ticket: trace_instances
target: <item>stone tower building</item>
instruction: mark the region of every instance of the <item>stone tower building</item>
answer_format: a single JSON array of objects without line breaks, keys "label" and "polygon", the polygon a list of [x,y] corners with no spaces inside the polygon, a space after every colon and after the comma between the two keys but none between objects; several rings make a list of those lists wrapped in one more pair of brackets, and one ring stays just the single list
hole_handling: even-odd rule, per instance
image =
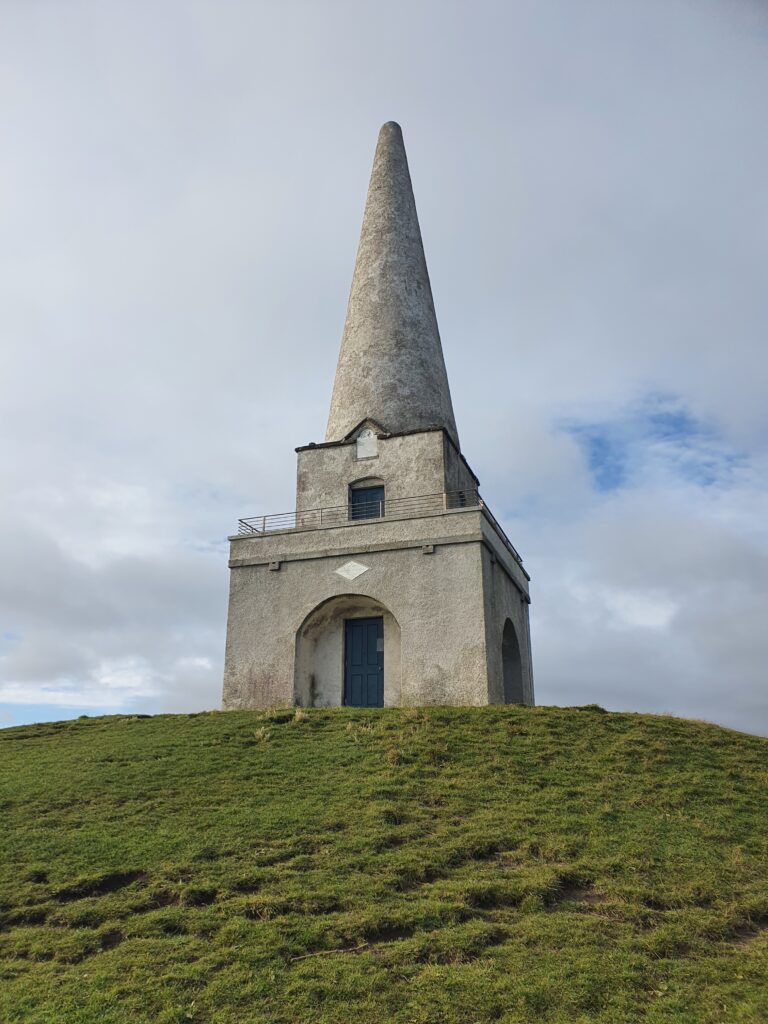
[{"label": "stone tower building", "polygon": [[372,171],[325,440],[298,448],[296,511],[241,520],[231,544],[231,574],[223,701],[226,709],[297,703],[302,706],[534,703],[528,612],[528,576],[516,551],[478,493],[479,482],[461,452],[401,130],[392,121],[381,128]]}]

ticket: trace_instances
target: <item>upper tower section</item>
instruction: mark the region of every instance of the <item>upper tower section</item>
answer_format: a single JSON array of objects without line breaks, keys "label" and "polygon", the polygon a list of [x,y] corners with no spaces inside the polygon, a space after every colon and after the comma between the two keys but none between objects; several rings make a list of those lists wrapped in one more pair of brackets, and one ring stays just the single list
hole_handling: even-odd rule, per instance
[{"label": "upper tower section", "polygon": [[389,434],[443,427],[458,447],[457,430],[402,133],[399,125],[388,121],[380,130],[369,187],[337,369],[326,436],[328,442],[344,440],[363,420],[372,420]]}]

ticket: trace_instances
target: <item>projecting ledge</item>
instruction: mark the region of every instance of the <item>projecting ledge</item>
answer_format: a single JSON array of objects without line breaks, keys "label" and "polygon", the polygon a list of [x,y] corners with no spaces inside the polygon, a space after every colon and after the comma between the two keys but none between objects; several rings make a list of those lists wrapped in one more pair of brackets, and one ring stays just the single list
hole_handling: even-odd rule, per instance
[{"label": "projecting ledge", "polygon": [[[407,550],[411,549],[423,552],[425,544],[422,538],[385,543],[376,543],[290,552],[283,549],[279,561],[283,563],[339,557],[363,556],[372,553]],[[485,539],[482,532],[473,532],[458,536],[443,536],[431,538],[427,546],[436,549],[458,544],[475,543],[484,543]],[[275,557],[266,557],[255,554],[250,556],[234,557],[229,560],[229,568],[240,568],[248,566],[270,565],[275,561]]]}]

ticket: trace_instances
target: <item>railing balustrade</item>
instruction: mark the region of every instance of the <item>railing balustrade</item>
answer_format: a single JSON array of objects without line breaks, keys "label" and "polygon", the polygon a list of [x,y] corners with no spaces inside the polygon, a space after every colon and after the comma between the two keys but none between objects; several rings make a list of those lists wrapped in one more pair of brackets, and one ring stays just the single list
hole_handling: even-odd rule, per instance
[{"label": "railing balustrade", "polygon": [[521,558],[509,539],[476,490],[458,490],[418,496],[382,500],[331,507],[311,509],[239,519],[238,524],[238,535],[258,538],[274,531],[294,531],[324,529],[338,526],[363,525],[383,519],[387,521],[437,515],[458,510],[482,508],[493,526],[510,550],[517,561],[522,564]]}]

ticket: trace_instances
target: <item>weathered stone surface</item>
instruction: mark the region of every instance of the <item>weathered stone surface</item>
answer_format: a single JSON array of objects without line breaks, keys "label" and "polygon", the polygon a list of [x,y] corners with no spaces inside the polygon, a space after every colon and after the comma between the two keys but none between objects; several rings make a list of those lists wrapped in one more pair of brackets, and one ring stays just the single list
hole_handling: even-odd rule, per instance
[{"label": "weathered stone surface", "polygon": [[384,481],[388,500],[462,490],[475,491],[477,482],[445,432],[438,430],[383,438],[379,439],[376,457],[359,458],[355,442],[338,446],[302,448],[298,453],[297,472],[297,497],[296,508],[302,510],[346,505],[350,486],[369,477]]},{"label": "weathered stone surface", "polygon": [[[478,497],[478,481],[460,450],[400,127],[390,122],[382,128],[377,148],[336,379],[326,442],[298,448],[296,514],[280,521],[282,530],[231,538],[230,595],[223,702],[226,709],[285,704],[333,706],[345,701],[345,620],[381,618],[383,686],[383,704],[482,704],[490,702],[534,702],[528,614],[528,576],[508,541]],[[362,486],[385,492],[379,518],[357,519],[350,514],[350,497]]]},{"label": "weathered stone surface", "polygon": [[[390,522],[385,519],[324,531],[290,532],[258,539],[233,539],[229,623],[225,669],[224,707],[233,708],[295,703],[342,704],[343,683],[342,619],[381,613],[385,619],[385,704],[481,704],[504,701],[501,649],[505,622],[512,620],[520,644],[525,703],[534,702],[528,635],[527,581],[481,510],[461,510],[430,518]],[[337,573],[350,560],[362,562],[368,570],[350,581]],[[425,539],[435,543],[429,558],[422,553]],[[280,571],[269,572],[269,561],[280,558]]]},{"label": "weathered stone surface", "polygon": [[[385,704],[480,704],[505,701],[501,653],[504,624],[511,619],[519,642],[525,703],[534,703],[528,624],[528,580],[482,509],[462,509],[429,517],[398,521],[374,520],[327,530],[292,531],[255,538],[233,538],[230,611],[225,669],[224,706],[228,708],[319,701],[324,705],[342,703],[342,618],[358,615],[385,614]],[[349,560],[360,561],[368,570],[350,582],[337,574]],[[428,559],[422,552],[427,540],[434,551]],[[268,566],[279,559],[280,571],[270,572]]]},{"label": "weathered stone surface", "polygon": [[395,122],[387,122],[380,131],[369,187],[325,440],[342,440],[366,417],[377,421],[389,433],[443,426],[459,442],[401,128]]}]

